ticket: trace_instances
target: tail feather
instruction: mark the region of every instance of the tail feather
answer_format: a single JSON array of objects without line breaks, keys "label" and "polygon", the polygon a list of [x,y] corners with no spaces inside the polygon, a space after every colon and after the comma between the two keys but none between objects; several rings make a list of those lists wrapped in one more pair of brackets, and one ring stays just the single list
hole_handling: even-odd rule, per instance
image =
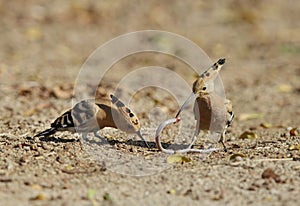
[{"label": "tail feather", "polygon": [[34,137],[44,136],[48,136],[54,134],[56,132],[56,128],[52,127],[52,128],[45,130],[35,135]]}]

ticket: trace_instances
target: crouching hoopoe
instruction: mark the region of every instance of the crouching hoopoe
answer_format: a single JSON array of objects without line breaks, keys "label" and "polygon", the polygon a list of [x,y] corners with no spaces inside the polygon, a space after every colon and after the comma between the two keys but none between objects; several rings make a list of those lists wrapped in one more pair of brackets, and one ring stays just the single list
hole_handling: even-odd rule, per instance
[{"label": "crouching hoopoe", "polygon": [[140,129],[140,125],[139,121],[137,117],[132,110],[125,106],[118,98],[113,95],[109,95],[111,99],[100,99],[92,100],[94,99],[83,100],[76,104],[73,108],[68,110],[59,117],[51,124],[51,128],[37,134],[33,137],[48,136],[53,134],[58,131],[66,131],[82,133],[84,137],[88,133],[93,132],[97,137],[97,131],[105,127],[110,127],[119,129],[127,133],[135,133],[143,140],[147,147],[150,147],[141,134]]}]

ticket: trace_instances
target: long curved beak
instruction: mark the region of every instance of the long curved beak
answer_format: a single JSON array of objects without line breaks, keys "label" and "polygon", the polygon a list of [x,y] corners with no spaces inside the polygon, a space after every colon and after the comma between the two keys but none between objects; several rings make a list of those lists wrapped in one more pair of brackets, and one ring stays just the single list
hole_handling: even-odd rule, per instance
[{"label": "long curved beak", "polygon": [[179,110],[175,117],[176,118],[179,116],[182,111],[188,104],[196,95],[192,92],[191,94],[184,103]]},{"label": "long curved beak", "polygon": [[147,147],[150,148],[150,147],[143,137],[140,131],[141,130],[137,131],[137,133],[136,133],[144,142]]}]

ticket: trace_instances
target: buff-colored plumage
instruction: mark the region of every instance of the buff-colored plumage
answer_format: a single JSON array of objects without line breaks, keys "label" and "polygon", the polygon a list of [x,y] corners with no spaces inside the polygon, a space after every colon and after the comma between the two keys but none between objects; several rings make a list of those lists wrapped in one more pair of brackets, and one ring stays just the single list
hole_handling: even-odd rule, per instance
[{"label": "buff-colored plumage", "polygon": [[91,132],[95,134],[101,129],[105,127],[110,127],[119,129],[127,133],[134,133],[138,135],[145,143],[149,147],[147,143],[142,136],[140,132],[140,124],[138,119],[134,112],[124,105],[118,98],[113,95],[110,95],[111,99],[100,99],[92,100],[94,99],[83,100],[76,104],[73,108],[68,110],[59,117],[51,124],[51,128],[44,131],[35,135],[35,137],[42,136],[48,136],[53,134],[58,131],[66,131],[82,133],[84,135]]},{"label": "buff-colored plumage", "polygon": [[199,134],[200,130],[209,130],[209,131],[221,133],[220,141],[223,145],[225,151],[226,149],[224,142],[225,140],[225,134],[226,130],[231,124],[233,120],[234,114],[232,110],[232,106],[231,101],[222,97],[215,92],[213,87],[211,83],[217,76],[222,67],[225,62],[225,59],[220,59],[203,73],[199,77],[193,84],[193,92],[192,94],[183,105],[177,114],[176,119],[180,113],[192,98],[195,94],[197,97],[194,104],[194,112],[195,118],[197,122],[196,129],[191,143],[188,147],[192,147],[196,139]]}]

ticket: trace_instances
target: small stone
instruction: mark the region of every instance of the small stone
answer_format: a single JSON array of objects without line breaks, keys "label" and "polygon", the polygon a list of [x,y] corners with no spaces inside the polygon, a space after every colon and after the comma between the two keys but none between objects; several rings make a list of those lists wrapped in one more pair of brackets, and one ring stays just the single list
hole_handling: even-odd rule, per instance
[{"label": "small stone", "polygon": [[264,170],[262,174],[262,178],[265,179],[275,179],[273,180],[277,183],[281,182],[280,177],[279,179],[279,175],[275,174],[276,173],[272,170],[274,169],[268,168]]},{"label": "small stone", "polygon": [[65,161],[62,157],[58,156],[56,159],[56,161],[57,161],[62,164],[66,163],[65,162]]},{"label": "small stone", "polygon": [[29,146],[25,146],[22,148],[26,151],[30,151],[30,147]]},{"label": "small stone", "polygon": [[49,145],[45,144],[47,143],[42,143],[42,148],[45,150],[49,150],[50,149]]},{"label": "small stone", "polygon": [[25,155],[21,157],[19,161],[20,163],[21,164],[25,164],[29,162],[29,157]]}]

